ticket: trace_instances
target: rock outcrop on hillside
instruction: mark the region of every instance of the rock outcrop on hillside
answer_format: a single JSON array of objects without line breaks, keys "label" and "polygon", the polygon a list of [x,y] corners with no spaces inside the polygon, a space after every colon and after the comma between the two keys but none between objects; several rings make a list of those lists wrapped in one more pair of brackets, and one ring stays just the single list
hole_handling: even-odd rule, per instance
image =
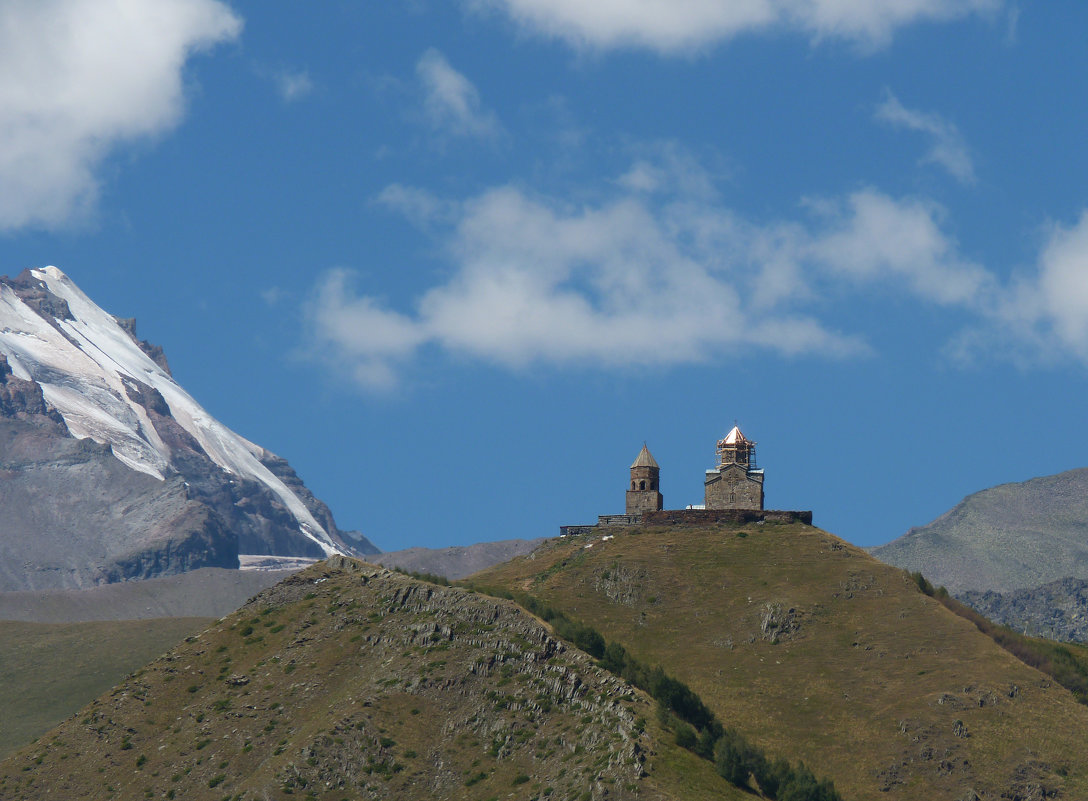
[{"label": "rock outcrop on hillside", "polygon": [[1030,635],[1061,641],[1088,641],[1088,580],[1067,578],[1034,588],[1003,593],[989,592],[966,592],[959,595],[959,599],[977,610],[989,619]]}]

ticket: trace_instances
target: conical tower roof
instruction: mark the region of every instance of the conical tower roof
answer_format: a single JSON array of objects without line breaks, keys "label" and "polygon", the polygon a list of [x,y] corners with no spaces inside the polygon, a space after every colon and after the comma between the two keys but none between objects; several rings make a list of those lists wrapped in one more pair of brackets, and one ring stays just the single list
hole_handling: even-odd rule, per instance
[{"label": "conical tower roof", "polygon": [[659,466],[649,451],[645,443],[644,444],[635,461],[631,466],[632,469],[638,467],[644,467],[659,468]]},{"label": "conical tower roof", "polygon": [[738,426],[735,425],[722,441],[722,444],[729,445],[733,445],[745,442],[751,442],[743,435]]}]

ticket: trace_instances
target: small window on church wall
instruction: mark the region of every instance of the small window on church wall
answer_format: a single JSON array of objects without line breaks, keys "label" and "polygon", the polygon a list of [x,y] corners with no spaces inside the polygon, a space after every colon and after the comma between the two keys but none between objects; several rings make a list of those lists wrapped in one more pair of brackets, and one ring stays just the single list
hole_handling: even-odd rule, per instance
[{"label": "small window on church wall", "polygon": [[645,490],[645,481],[640,481],[639,484],[639,489],[641,490]]},{"label": "small window on church wall", "polygon": [[635,490],[636,488],[636,484],[633,480],[631,483],[631,490]]},{"label": "small window on church wall", "polygon": [[650,485],[650,489],[652,490],[656,490],[656,483],[653,481],[651,481]]}]

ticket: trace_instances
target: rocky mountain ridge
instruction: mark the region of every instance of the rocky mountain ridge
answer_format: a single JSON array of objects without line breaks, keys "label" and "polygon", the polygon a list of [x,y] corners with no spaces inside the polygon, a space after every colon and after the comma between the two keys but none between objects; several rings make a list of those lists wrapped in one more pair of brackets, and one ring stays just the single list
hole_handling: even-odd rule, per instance
[{"label": "rocky mountain ridge", "polygon": [[487,799],[734,799],[752,797],[714,775],[712,765],[677,747],[657,722],[650,700],[561,640],[518,606],[460,589],[423,583],[386,569],[338,557],[308,569],[261,593],[242,609],[138,671],[37,742],[0,763],[0,795],[13,801],[55,798],[182,798],[251,801],[275,797]]},{"label": "rocky mountain ridge", "polygon": [[914,528],[889,544],[870,549],[870,553],[887,563],[923,574],[932,584],[945,586],[953,594],[992,592],[1005,593],[1039,586],[1070,577],[1088,581],[1088,467],[1014,483],[1008,483],[974,493],[928,525]]},{"label": "rocky mountain ridge", "polygon": [[365,538],[343,536],[326,506],[312,495],[285,460],[235,434],[212,417],[172,379],[163,350],[137,338],[134,320],[119,321],[99,308],[60,270],[50,267],[0,279],[0,476],[0,505],[5,523],[0,538],[0,590],[70,588],[177,573],[203,567],[237,568],[239,553],[316,558],[337,554],[378,552]]},{"label": "rocky mountain ridge", "polygon": [[518,556],[527,555],[546,540],[542,538],[530,539],[514,539],[480,543],[464,546],[453,546],[442,548],[430,548],[416,547],[369,556],[368,561],[390,567],[397,567],[405,570],[441,576],[451,579],[460,579]]}]

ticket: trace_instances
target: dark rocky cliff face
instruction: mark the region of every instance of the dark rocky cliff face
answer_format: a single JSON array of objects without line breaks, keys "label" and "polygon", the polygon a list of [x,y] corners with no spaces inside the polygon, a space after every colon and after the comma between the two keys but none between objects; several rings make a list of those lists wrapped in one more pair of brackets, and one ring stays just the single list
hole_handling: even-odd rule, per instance
[{"label": "dark rocky cliff face", "polygon": [[20,379],[13,375],[5,354],[0,354],[0,416],[14,419],[41,418],[40,423],[47,426],[49,420],[58,425],[54,427],[59,432],[66,431],[62,417],[45,402],[40,385],[32,381]]},{"label": "dark rocky cliff face", "polygon": [[0,509],[4,510],[0,541],[0,590],[76,588],[102,583],[176,573],[201,567],[237,567],[238,539],[214,510],[188,497],[184,480],[179,475],[164,482],[131,470],[114,457],[107,446],[70,437],[57,422],[45,415],[0,418]]},{"label": "dark rocky cliff face", "polygon": [[139,347],[146,354],[169,375],[172,375],[164,350],[160,345],[153,344],[145,340],[138,339],[136,328],[136,322],[135,318],[123,318],[115,317],[115,319]]}]

